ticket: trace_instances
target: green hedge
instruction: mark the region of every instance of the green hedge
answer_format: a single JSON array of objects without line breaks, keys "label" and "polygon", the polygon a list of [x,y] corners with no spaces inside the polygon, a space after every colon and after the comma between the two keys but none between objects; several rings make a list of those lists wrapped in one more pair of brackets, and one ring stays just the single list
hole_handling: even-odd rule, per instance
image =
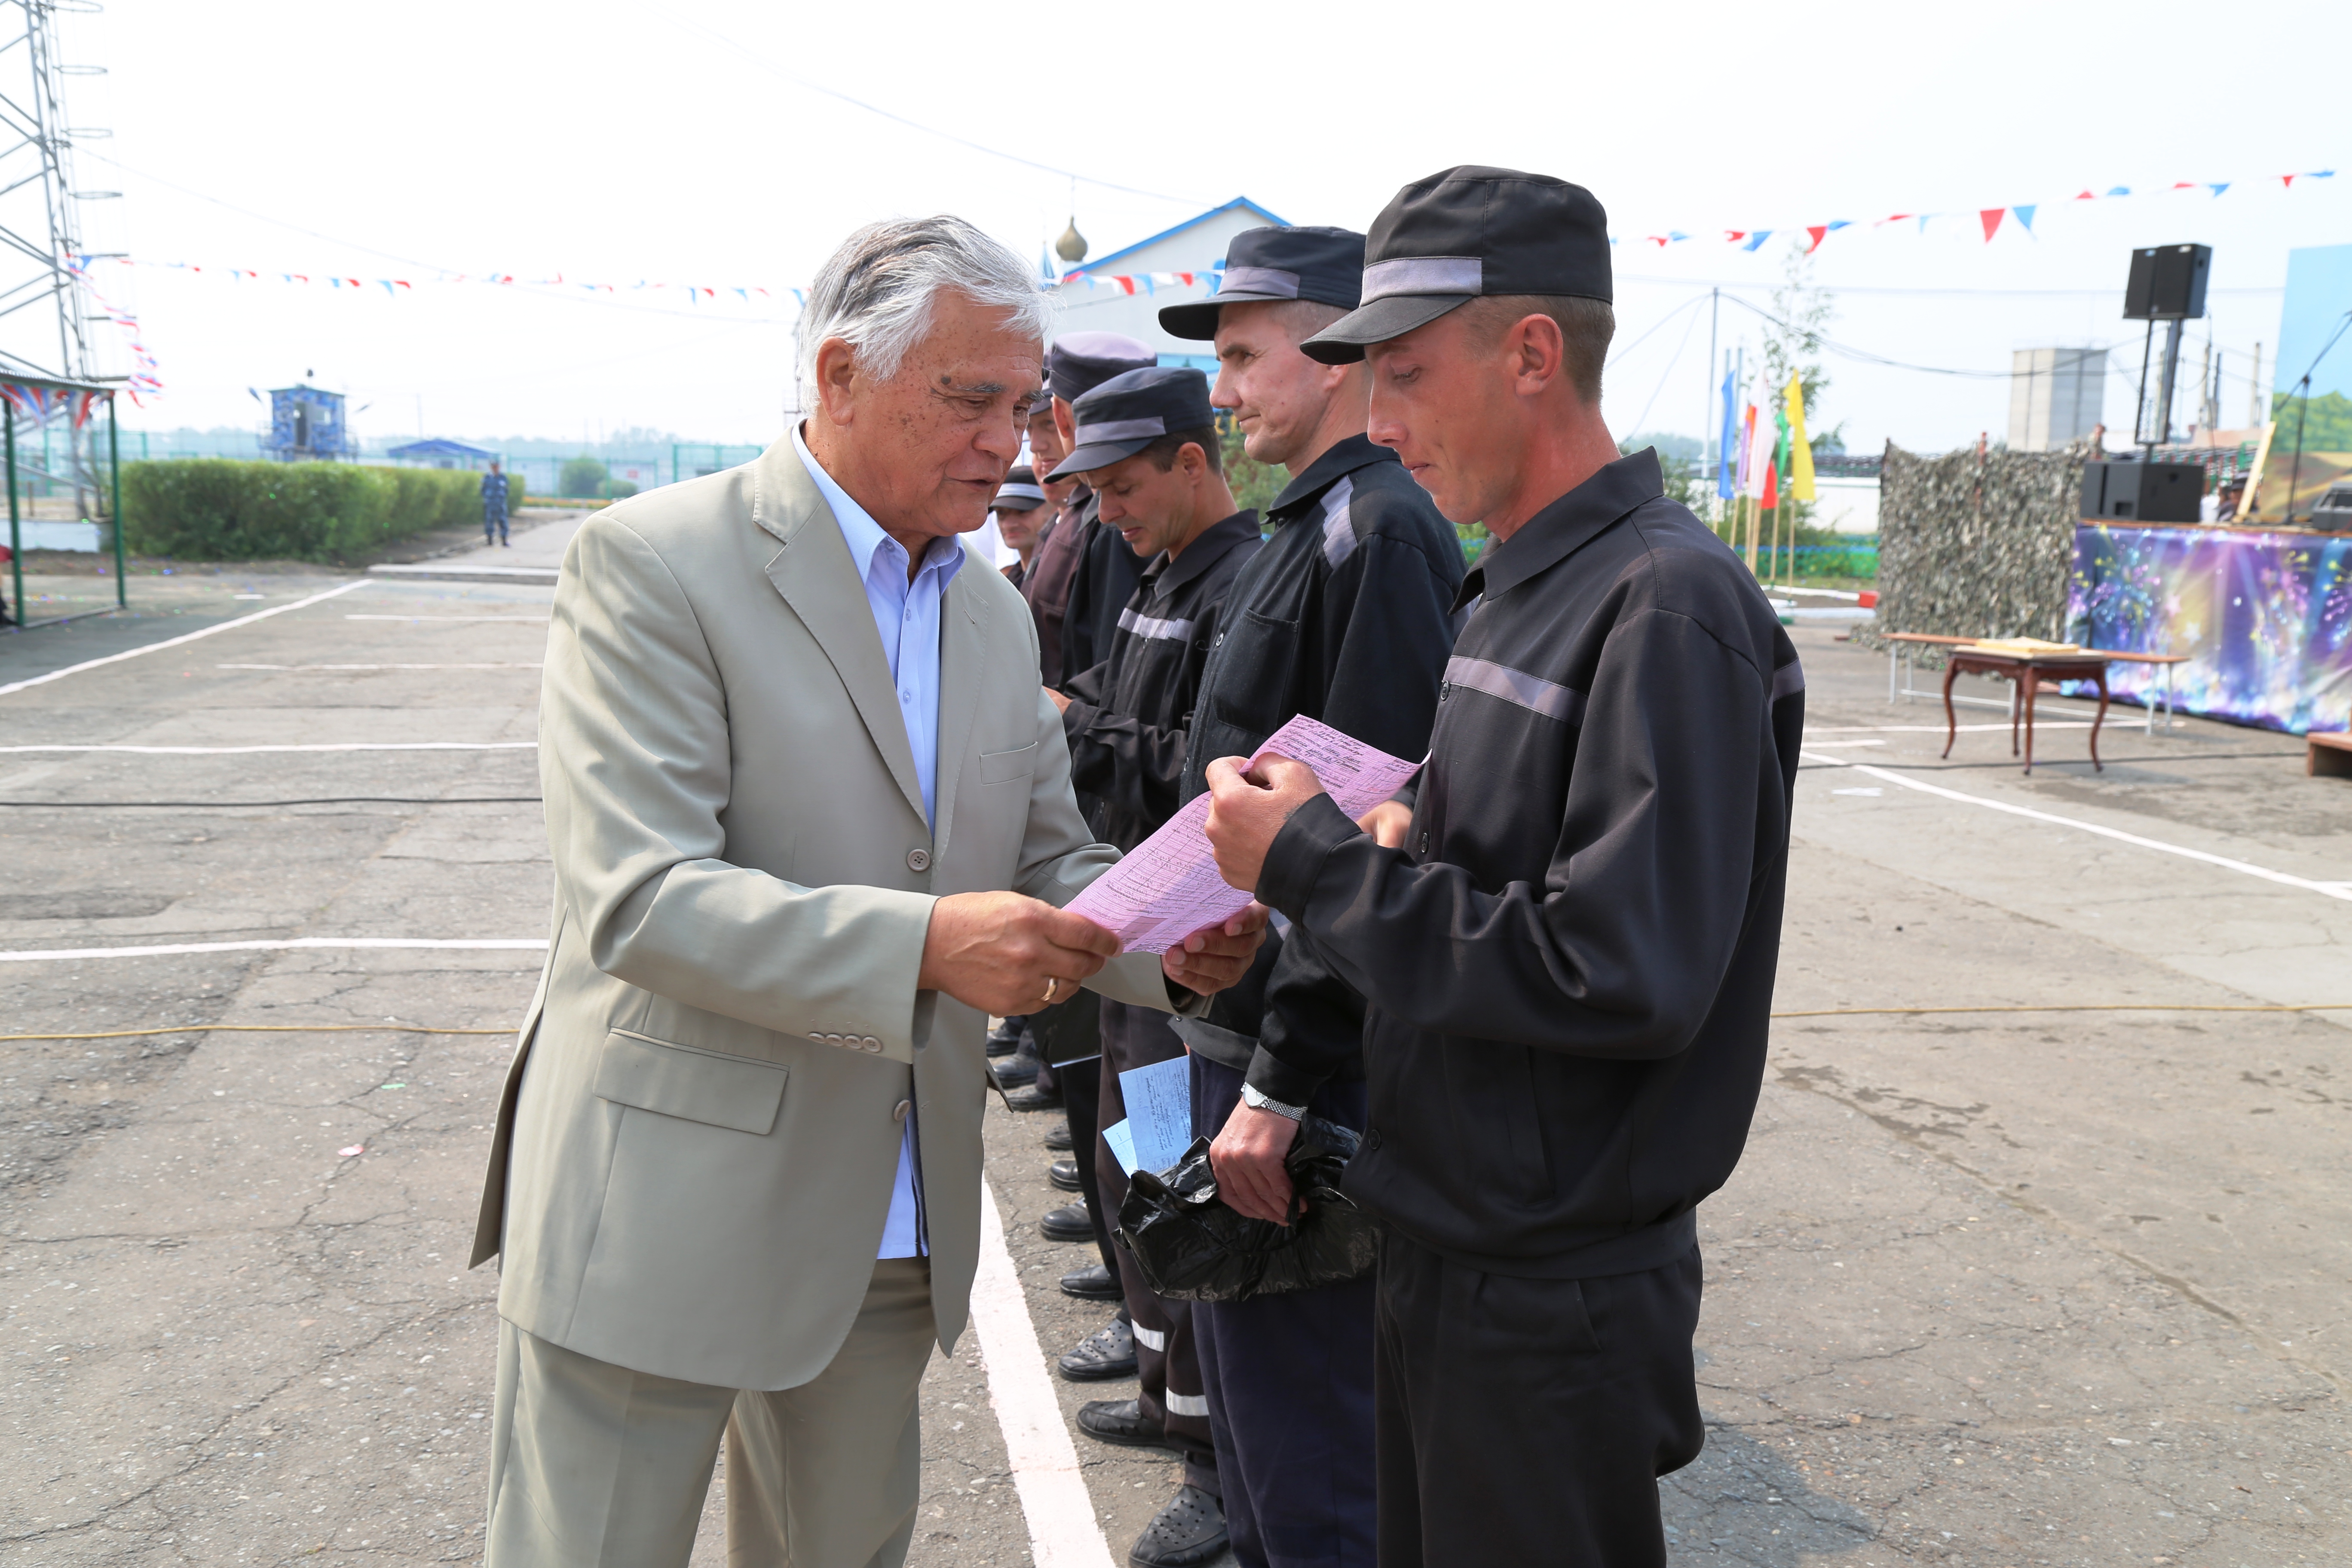
[{"label": "green hedge", "polygon": [[[189,560],[297,560],[345,564],[394,539],[436,529],[480,523],[479,475],[469,471],[365,467],[331,463],[289,464],[198,458],[134,462],[122,468],[124,543],[139,554]],[[524,502],[522,483],[510,475],[509,512]]]}]

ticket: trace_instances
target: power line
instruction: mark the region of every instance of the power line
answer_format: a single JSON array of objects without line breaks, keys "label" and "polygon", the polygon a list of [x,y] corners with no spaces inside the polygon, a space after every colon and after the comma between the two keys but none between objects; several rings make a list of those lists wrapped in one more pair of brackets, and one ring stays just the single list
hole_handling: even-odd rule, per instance
[{"label": "power line", "polygon": [[778,77],[809,91],[835,100],[897,124],[987,155],[1051,174],[1127,194],[1181,205],[1208,207],[1214,202],[1133,187],[1047,163],[978,142],[960,134],[921,122],[792,72],[735,37],[666,6],[655,6],[677,23],[700,32],[733,48]]},{"label": "power line", "polygon": [[1727,294],[1724,298],[1789,332],[1809,339],[1846,358],[1891,368],[1962,378],[2008,380],[2013,375],[2011,371],[1989,371],[1919,365],[1842,344],[1814,330],[1799,327],[1744,300]]}]

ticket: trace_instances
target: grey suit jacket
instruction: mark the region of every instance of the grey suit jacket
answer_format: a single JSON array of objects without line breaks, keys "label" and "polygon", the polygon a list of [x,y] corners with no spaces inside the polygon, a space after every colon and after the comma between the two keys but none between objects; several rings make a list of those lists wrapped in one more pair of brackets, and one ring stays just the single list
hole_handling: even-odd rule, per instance
[{"label": "grey suit jacket", "polygon": [[[500,1313],[530,1332],[604,1361],[663,1376],[757,1390],[797,1386],[827,1366],[859,1309],[887,1211],[907,1101],[916,1108],[938,1336],[950,1347],[965,1323],[979,1242],[985,1018],[973,1008],[915,986],[932,901],[950,892],[1011,889],[1061,905],[1118,858],[1087,832],[1072,796],[1061,721],[1040,690],[1034,624],[1018,593],[995,572],[967,563],[942,604],[936,832],[927,825],[911,751],[861,582],[837,525],[786,437],[750,466],[634,497],[590,519],[568,551],[557,589],[543,681],[541,766],[556,886],[551,952],[506,1081],[478,1225],[475,1263],[503,1251]],[[1154,957],[1114,959],[1091,984],[1105,996],[1165,1009],[1171,996]]]}]

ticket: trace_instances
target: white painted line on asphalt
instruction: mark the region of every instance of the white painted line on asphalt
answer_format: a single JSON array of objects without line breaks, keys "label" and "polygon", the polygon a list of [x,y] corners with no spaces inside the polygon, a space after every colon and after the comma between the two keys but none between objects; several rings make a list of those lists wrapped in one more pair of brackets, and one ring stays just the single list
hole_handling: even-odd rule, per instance
[{"label": "white painted line on asphalt", "polygon": [[46,743],[0,746],[0,753],[56,752],[112,752],[183,755],[278,752],[317,752],[515,750],[536,749],[537,742],[379,742],[268,744],[225,746]]},{"label": "white painted line on asphalt", "polygon": [[335,950],[458,950],[545,951],[547,939],[301,938],[50,950],[0,951],[0,962],[114,959],[245,951]]},{"label": "white painted line on asphalt", "polygon": [[443,616],[374,614],[346,614],[344,619],[357,621],[520,624],[548,624],[551,618],[547,616]]},{"label": "white painted line on asphalt", "polygon": [[342,672],[392,670],[486,669],[538,669],[543,668],[542,661],[506,661],[499,662],[323,664],[292,666],[252,663],[221,663],[215,668],[282,672]]},{"label": "white painted line on asphalt", "polygon": [[369,567],[370,574],[427,578],[448,576],[491,576],[551,582],[559,576],[559,568],[543,566],[515,566],[483,564],[467,565],[446,563],[439,564],[381,564]]},{"label": "white painted line on asphalt", "polygon": [[[1948,727],[1941,725],[1894,725],[1807,726],[1807,734],[1865,732],[1869,733],[1890,732],[1946,733]],[[2037,721],[2036,732],[2062,729],[2088,729],[2092,727],[2091,720],[2043,720]],[[1964,723],[1954,726],[1959,732],[2000,731],[2012,727],[2005,722],[1995,721],[1977,724]]]},{"label": "white painted line on asphalt", "polygon": [[126,660],[187,643],[324,601],[369,584],[368,580],[361,579],[303,599],[272,607],[143,647],[87,661],[38,676],[0,686],[0,697],[80,672]]},{"label": "white painted line on asphalt", "polygon": [[992,1405],[1003,1435],[1013,1479],[1030,1531],[1035,1568],[1111,1568],[1113,1557],[1095,1518],[1090,1495],[1042,1353],[1015,1266],[1006,1244],[993,1190],[982,1178],[979,1264],[971,1294],[971,1322],[978,1336]]},{"label": "white painted line on asphalt", "polygon": [[2064,826],[2206,864],[2344,901],[2352,901],[2352,883],[2310,879],[2229,858],[2092,823],[1947,788],[1880,768],[1832,757],[1801,752],[1801,759],[1847,769],[1916,791],[2018,816]]}]

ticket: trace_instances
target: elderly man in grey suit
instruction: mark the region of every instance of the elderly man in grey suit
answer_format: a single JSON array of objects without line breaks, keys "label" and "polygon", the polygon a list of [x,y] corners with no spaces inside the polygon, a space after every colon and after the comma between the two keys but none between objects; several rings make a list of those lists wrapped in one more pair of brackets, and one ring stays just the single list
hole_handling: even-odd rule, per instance
[{"label": "elderly man in grey suit", "polygon": [[487,1559],[493,1568],[685,1565],[721,1439],[727,1444],[730,1564],[854,1568],[904,1562],[918,1501],[917,1388],[933,1342],[950,1348],[964,1326],[979,1249],[985,1017],[1047,1005],[1082,983],[1116,1000],[1164,1008],[1237,980],[1259,940],[1262,910],[1192,938],[1166,958],[1121,957],[1107,931],[1059,908],[1118,858],[1087,833],[1073,800],[1059,716],[1038,688],[1035,627],[1016,591],[992,570],[971,568],[956,536],[982,523],[1040,391],[1045,304],[1018,258],[956,218],[876,224],[845,241],[812,289],[799,333],[804,421],[749,467],[638,496],[592,518],[570,546],[557,590],[542,693],[541,771],[556,885],[551,952],[501,1100],[474,1260],[503,1253]]}]

